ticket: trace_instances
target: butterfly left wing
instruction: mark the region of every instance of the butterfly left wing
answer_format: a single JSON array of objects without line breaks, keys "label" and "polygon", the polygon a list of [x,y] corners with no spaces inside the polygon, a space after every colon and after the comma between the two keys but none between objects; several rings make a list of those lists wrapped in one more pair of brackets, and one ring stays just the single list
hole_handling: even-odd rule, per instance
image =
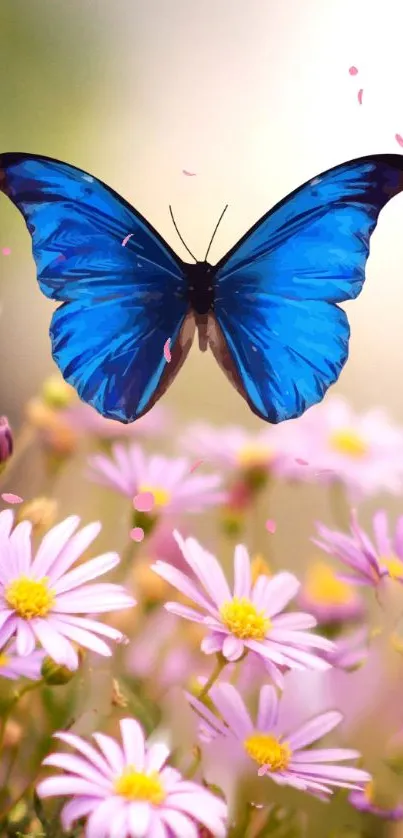
[{"label": "butterfly left wing", "polygon": [[231,381],[246,399],[254,412],[267,421],[275,423],[301,415],[307,408],[321,400],[328,387],[337,379],[348,355],[349,326],[346,314],[336,304],[356,297],[361,290],[365,277],[365,266],[369,253],[369,239],[376,225],[379,213],[387,201],[403,189],[403,155],[386,155],[362,158],[340,165],[314,178],[282,201],[256,224],[215,267],[214,315],[210,341],[214,354]]},{"label": "butterfly left wing", "polygon": [[[188,310],[186,277],[182,262],[145,219],[115,192],[100,181],[80,169],[52,159],[24,154],[2,154],[0,158],[0,188],[23,214],[33,241],[33,254],[36,261],[39,285],[44,294],[63,304],[54,312],[50,329],[53,356],[67,381],[75,387],[81,398],[109,418],[130,422],[147,412],[165,390],[183,362],[192,342],[194,326]],[[171,363],[167,366],[163,350],[167,339],[171,340]]]}]

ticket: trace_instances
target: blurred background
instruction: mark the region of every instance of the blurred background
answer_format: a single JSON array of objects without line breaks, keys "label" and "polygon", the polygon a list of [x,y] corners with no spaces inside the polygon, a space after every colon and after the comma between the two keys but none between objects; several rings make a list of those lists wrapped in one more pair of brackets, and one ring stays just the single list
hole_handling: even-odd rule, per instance
[{"label": "blurred background", "polygon": [[[192,251],[202,259],[216,221],[226,203],[230,204],[210,252],[214,264],[263,213],[297,186],[334,165],[368,153],[400,153],[396,134],[403,134],[401,36],[402,0],[371,3],[366,0],[207,0],[68,0],[2,0],[0,7],[0,152],[23,151],[59,158],[84,169],[109,184],[137,208],[184,259],[186,255],[171,222],[167,206],[172,205],[180,231]],[[397,422],[403,424],[402,378],[403,374],[403,196],[399,195],[384,209],[372,240],[365,287],[358,300],[347,306],[352,330],[350,358],[334,391],[344,395],[355,409],[362,411],[381,404]],[[20,215],[5,197],[0,198],[0,414],[6,414],[16,429],[23,423],[24,406],[54,369],[47,332],[53,305],[39,293],[29,235]],[[263,426],[228,383],[210,354],[201,355],[196,344],[179,376],[163,400],[177,418],[177,428],[196,419],[218,424],[235,423],[256,431]],[[279,523],[273,541],[279,564],[300,571],[312,552],[313,519],[330,520],[328,498],[317,485],[292,493],[282,485],[273,491],[270,514]],[[76,466],[64,472],[57,492],[66,513],[79,511],[85,519],[98,514],[99,495],[89,494]],[[16,471],[12,488],[30,498],[40,489],[34,457],[30,466]],[[402,511],[401,497],[386,497],[381,500],[393,516]],[[366,501],[360,514],[364,525],[379,503],[379,499]],[[114,528],[111,518],[102,537],[110,549]],[[359,69],[355,77],[348,73],[352,64]],[[193,529],[205,529],[204,518]]]},{"label": "blurred background", "polygon": [[[335,2],[287,0],[201,0],[196,4],[181,0],[29,0],[2,0],[0,7],[0,91],[1,97],[0,150],[38,153],[65,160],[103,179],[142,212],[181,256],[187,258],[170,219],[167,205],[172,204],[179,227],[190,249],[201,259],[224,204],[230,204],[210,254],[215,262],[273,204],[309,178],[334,165],[367,153],[400,152],[395,135],[403,132],[400,0],[384,0],[381,7],[363,0],[339,0]],[[347,305],[352,329],[350,358],[334,390],[344,394],[357,410],[384,404],[394,419],[403,422],[400,380],[403,373],[402,324],[403,308],[403,195],[386,205],[372,240],[365,287],[358,300]],[[53,371],[48,332],[53,305],[38,291],[29,235],[19,213],[4,196],[0,200],[0,355],[0,410],[18,427],[26,400],[36,392],[45,376]],[[163,401],[183,421],[202,419],[223,424],[232,421],[257,430],[262,425],[227,382],[209,352],[202,355],[195,344],[186,365]],[[300,520],[298,551],[303,554],[311,526],[306,513],[324,514],[322,494],[312,489],[285,507],[281,493],[273,498],[275,515]],[[284,527],[285,552],[295,552],[295,529]],[[397,512],[401,500],[387,502]],[[358,67],[358,76],[348,74],[351,65]],[[356,97],[360,88],[364,90],[362,106]]]}]

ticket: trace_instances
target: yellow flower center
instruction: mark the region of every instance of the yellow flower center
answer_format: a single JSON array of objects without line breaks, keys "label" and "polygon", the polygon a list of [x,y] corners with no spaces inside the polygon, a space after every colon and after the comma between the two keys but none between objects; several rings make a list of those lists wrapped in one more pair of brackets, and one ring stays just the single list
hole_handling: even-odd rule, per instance
[{"label": "yellow flower center", "polygon": [[115,793],[132,801],[145,801],[157,806],[164,802],[166,794],[157,772],[152,772],[149,774],[139,772],[132,766],[128,766],[120,776],[114,783],[114,789]]},{"label": "yellow flower center", "polygon": [[311,600],[328,605],[346,605],[354,600],[354,593],[350,585],[338,579],[331,567],[325,563],[317,562],[310,567],[307,573],[305,585],[305,591],[307,595]]},{"label": "yellow flower center", "polygon": [[220,614],[223,622],[230,632],[237,637],[244,639],[251,638],[261,640],[265,637],[271,625],[270,620],[264,615],[264,611],[258,611],[254,605],[246,598],[240,598],[235,597],[230,601],[224,602],[220,608]]},{"label": "yellow flower center", "polygon": [[8,656],[4,654],[0,653],[0,668],[7,666],[8,662],[9,662],[9,656]]},{"label": "yellow flower center", "polygon": [[262,443],[247,443],[239,449],[237,455],[238,465],[243,469],[250,469],[254,468],[265,467],[271,459],[273,455],[273,450],[268,446]]},{"label": "yellow flower center", "polygon": [[345,428],[333,432],[330,436],[329,443],[338,452],[356,459],[364,457],[367,452],[368,448],[365,442],[353,429]]},{"label": "yellow flower center", "polygon": [[380,557],[380,565],[387,569],[389,576],[393,579],[399,579],[403,577],[403,562],[397,557],[393,555],[387,557]]},{"label": "yellow flower center", "polygon": [[171,493],[166,490],[165,488],[156,486],[152,486],[147,484],[144,484],[139,487],[138,494],[146,493],[150,493],[153,495],[154,501],[155,506],[159,507],[163,507],[167,505],[171,498]]},{"label": "yellow flower center", "polygon": [[5,588],[5,598],[8,605],[17,612],[18,615],[24,619],[29,620],[36,617],[46,617],[53,605],[55,598],[54,593],[48,588],[48,579],[45,577],[39,580],[35,580],[22,576],[14,580]]},{"label": "yellow flower center", "polygon": [[247,754],[256,762],[261,766],[266,765],[271,772],[282,771],[287,769],[291,756],[291,750],[289,746],[286,742],[282,743],[273,735],[260,732],[257,731],[247,737],[244,741],[244,747]]}]

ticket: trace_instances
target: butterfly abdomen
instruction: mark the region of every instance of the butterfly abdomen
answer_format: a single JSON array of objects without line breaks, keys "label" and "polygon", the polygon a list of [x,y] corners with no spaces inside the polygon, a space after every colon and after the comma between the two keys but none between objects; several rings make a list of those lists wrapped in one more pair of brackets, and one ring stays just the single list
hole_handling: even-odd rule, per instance
[{"label": "butterfly abdomen", "polygon": [[204,315],[213,310],[214,306],[214,288],[213,284],[214,276],[214,268],[208,262],[198,262],[195,264],[187,264],[185,266],[188,285],[189,302],[193,310],[196,314]]}]

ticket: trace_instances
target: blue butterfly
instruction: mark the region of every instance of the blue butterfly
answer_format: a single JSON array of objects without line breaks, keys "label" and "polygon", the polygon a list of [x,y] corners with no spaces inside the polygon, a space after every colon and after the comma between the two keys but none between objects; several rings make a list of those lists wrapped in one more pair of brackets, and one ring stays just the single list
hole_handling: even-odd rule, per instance
[{"label": "blue butterfly", "polygon": [[[348,355],[349,326],[347,316],[337,304],[357,296],[363,285],[370,238],[384,204],[403,189],[403,155],[368,156],[338,166],[307,182],[265,214],[215,266],[206,261],[184,262],[137,211],[105,184],[77,168],[46,157],[14,153],[0,155],[0,188],[22,212],[31,234],[40,287],[45,295],[62,304],[54,312],[50,329],[53,357],[67,381],[75,387],[80,397],[105,416],[128,424],[147,412],[172,382],[188,353],[197,327],[201,350],[210,347],[223,371],[257,415],[273,424],[297,416],[322,399],[328,387],[336,381]],[[171,362],[167,363],[163,346],[171,339]]]}]

